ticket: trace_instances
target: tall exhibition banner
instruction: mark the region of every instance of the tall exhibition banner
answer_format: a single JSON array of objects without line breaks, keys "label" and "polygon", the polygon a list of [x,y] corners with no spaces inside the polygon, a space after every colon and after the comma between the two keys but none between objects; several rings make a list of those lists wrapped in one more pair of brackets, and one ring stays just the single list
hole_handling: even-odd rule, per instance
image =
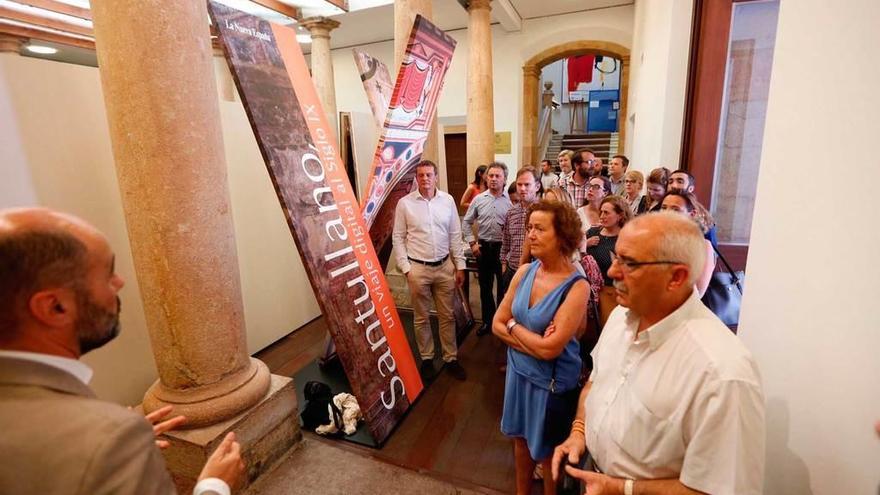
[{"label": "tall exhibition banner", "polygon": [[[443,84],[456,44],[455,40],[418,14],[414,23],[385,118],[384,128],[378,144],[363,202],[363,215],[370,232],[370,236],[377,251],[381,251],[379,260],[386,262],[391,249],[387,245],[393,229],[394,214],[398,201],[413,189],[415,182],[415,166],[420,160],[436,110]],[[356,56],[356,62],[361,63],[368,60],[368,56]],[[370,65],[382,68],[375,60]],[[364,67],[360,67],[363,80]]]},{"label": "tall exhibition banner", "polygon": [[271,23],[209,0],[209,10],[284,213],[343,366],[364,414],[370,432],[377,442],[383,442],[423,388],[416,364],[358,204],[351,187],[315,90],[307,66],[292,29]]},{"label": "tall exhibition banner", "polygon": [[[387,65],[362,50],[353,49],[354,57],[374,118],[380,131],[380,138],[369,175],[370,179],[362,210],[381,263],[385,267],[391,252],[389,238],[393,229],[393,217],[398,201],[416,187],[414,168],[421,158],[446,72],[455,48],[455,41],[422,17],[417,15],[399,71],[396,85],[392,87]],[[463,336],[474,322],[470,306],[462,288],[457,288],[454,294],[453,307],[457,336]],[[425,115],[429,118],[417,118]]]}]

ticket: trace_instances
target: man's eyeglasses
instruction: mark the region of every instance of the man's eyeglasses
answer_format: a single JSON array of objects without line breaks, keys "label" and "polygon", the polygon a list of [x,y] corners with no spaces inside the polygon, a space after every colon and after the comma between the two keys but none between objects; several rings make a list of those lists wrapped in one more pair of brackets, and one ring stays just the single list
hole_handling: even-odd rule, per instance
[{"label": "man's eyeglasses", "polygon": [[603,189],[603,186],[601,185],[593,184],[589,184],[588,187],[591,190],[596,190]]},{"label": "man's eyeglasses", "polygon": [[649,265],[672,264],[687,264],[679,261],[669,261],[665,260],[651,261],[637,261],[624,257],[620,257],[611,250],[610,254],[612,265],[617,262],[621,267],[621,269],[627,273],[629,273],[642,266]]}]

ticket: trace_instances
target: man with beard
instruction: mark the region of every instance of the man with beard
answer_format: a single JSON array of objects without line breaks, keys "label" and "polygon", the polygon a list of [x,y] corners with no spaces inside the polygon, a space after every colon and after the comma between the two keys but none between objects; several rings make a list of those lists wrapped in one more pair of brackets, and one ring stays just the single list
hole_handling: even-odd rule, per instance
[{"label": "man with beard", "polygon": [[[162,408],[146,418],[122,406],[98,400],[88,385],[93,371],[79,360],[80,356],[111,341],[119,332],[119,292],[125,282],[114,271],[114,255],[103,234],[79,218],[42,208],[0,210],[0,427],[3,431],[0,450],[9,454],[0,465],[0,493],[171,494],[176,491],[159,450],[168,444],[154,437],[186,421],[181,416],[165,420],[172,408]],[[231,432],[207,461],[193,494],[229,494],[244,473],[239,446]]]},{"label": "man with beard", "polygon": [[[668,181],[668,190],[686,192],[695,194],[695,177],[685,169],[677,169],[670,174]],[[710,213],[701,203],[697,202],[696,207],[696,219],[703,227],[705,239],[710,241],[714,248],[718,248],[717,232],[715,222]]]},{"label": "man with beard", "polygon": [[587,193],[589,189],[589,180],[593,175],[593,165],[596,159],[593,152],[587,149],[583,149],[575,153],[572,159],[573,167],[574,172],[567,182],[560,184],[572,197],[574,207],[579,208],[587,203]]},{"label": "man with beard", "polygon": [[627,223],[620,232],[610,271],[619,306],[612,312],[593,351],[593,370],[581,393],[577,414],[569,438],[554,450],[553,477],[558,477],[561,460],[576,465],[589,448],[596,472],[565,466],[567,473],[586,482],[590,493],[615,494],[761,494],[763,485],[765,425],[763,392],[759,372],[751,353],[701,301],[693,283],[701,271],[706,254],[700,230],[692,220],[680,214],[661,212],[640,216]]}]

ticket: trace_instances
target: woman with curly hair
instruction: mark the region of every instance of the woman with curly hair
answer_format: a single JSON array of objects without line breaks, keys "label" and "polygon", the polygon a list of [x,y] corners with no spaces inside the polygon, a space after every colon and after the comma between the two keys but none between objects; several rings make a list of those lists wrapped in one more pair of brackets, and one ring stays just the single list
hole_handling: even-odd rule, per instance
[{"label": "woman with curly hair", "polygon": [[[501,431],[514,440],[516,484],[516,493],[522,495],[530,493],[532,474],[536,463],[540,462],[545,473],[550,473],[550,461],[554,446],[564,440],[575,411],[582,363],[577,335],[584,323],[583,303],[587,297],[587,284],[571,263],[572,254],[577,250],[581,235],[580,221],[573,207],[567,203],[542,200],[530,206],[527,224],[527,235],[535,261],[522,265],[514,276],[507,292],[494,317],[492,329],[494,334],[508,346],[504,402]],[[550,476],[544,476],[544,495],[556,494],[555,483]]]},{"label": "woman with curly hair", "polygon": [[587,253],[593,256],[599,267],[603,277],[604,285],[599,295],[600,326],[604,324],[616,304],[616,297],[612,279],[608,276],[608,271],[612,263],[612,252],[614,252],[619,232],[632,215],[629,206],[622,197],[613,195],[604,198],[600,205],[600,226],[590,228],[586,234]]}]

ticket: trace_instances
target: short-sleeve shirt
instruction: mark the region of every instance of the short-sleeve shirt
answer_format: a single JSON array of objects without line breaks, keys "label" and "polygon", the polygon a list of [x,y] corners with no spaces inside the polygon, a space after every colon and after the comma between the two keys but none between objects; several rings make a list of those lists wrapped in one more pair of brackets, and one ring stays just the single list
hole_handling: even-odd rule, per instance
[{"label": "short-sleeve shirt", "polygon": [[620,305],[612,312],[592,353],[594,367],[590,377],[592,385],[584,405],[587,420],[585,436],[586,443],[599,468],[609,476],[639,480],[676,478],[689,488],[716,495],[749,495],[762,493],[765,449],[764,398],[759,371],[749,351],[701,301],[696,289],[684,304],[658,323],[637,334],[639,317]]}]

